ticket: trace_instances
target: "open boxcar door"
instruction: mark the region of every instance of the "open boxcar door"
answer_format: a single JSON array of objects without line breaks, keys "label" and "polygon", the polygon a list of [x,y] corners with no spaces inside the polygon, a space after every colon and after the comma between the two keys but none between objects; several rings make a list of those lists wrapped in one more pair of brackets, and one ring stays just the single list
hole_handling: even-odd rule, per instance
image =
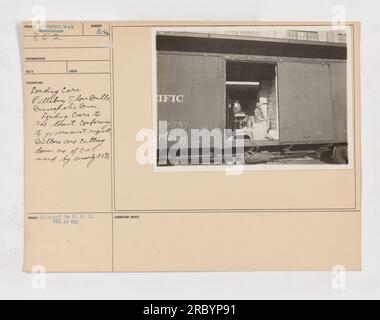
[{"label": "open boxcar door", "polygon": [[333,141],[334,137],[332,104],[331,93],[329,69],[328,64],[305,62],[282,62],[278,64],[278,84],[279,106],[280,138],[282,142],[302,143],[323,142]]}]

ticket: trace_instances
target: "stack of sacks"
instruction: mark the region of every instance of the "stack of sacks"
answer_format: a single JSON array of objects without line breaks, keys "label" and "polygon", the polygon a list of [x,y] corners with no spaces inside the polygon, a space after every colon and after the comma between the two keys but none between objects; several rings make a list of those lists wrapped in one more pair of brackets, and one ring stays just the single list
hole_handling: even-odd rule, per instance
[{"label": "stack of sacks", "polygon": [[252,134],[254,138],[254,140],[266,140],[268,131],[267,122],[265,121],[261,121],[253,124],[252,130]]},{"label": "stack of sacks", "polygon": [[268,120],[268,98],[266,97],[260,97],[259,100],[260,104],[260,108],[262,112],[263,117],[264,119]]}]

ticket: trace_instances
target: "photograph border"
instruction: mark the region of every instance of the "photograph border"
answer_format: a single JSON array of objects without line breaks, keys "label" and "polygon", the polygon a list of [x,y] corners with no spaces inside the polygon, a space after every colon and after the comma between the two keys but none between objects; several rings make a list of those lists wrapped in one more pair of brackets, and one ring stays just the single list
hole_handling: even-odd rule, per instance
[{"label": "photograph border", "polygon": [[[151,27],[152,58],[152,95],[153,117],[153,131],[155,135],[154,144],[154,156],[153,171],[159,173],[172,173],[179,172],[183,173],[200,172],[226,172],[226,174],[240,174],[246,171],[298,171],[321,170],[351,170],[355,168],[355,130],[354,113],[355,89],[354,85],[355,69],[353,30],[354,26],[349,24],[342,26],[335,26],[326,24],[322,25],[299,24],[269,25],[219,25],[215,25],[193,26],[194,25],[174,26]],[[157,75],[157,58],[156,37],[157,33],[162,31],[183,32],[215,31],[215,29],[221,29],[224,31],[271,31],[280,29],[285,30],[291,29],[294,30],[314,30],[319,31],[330,30],[334,28],[344,29],[347,33],[347,80],[347,133],[348,155],[348,164],[313,164],[255,164],[233,165],[190,165],[176,165],[165,167],[157,165],[158,156],[156,150],[158,150],[157,139],[158,130]]]}]

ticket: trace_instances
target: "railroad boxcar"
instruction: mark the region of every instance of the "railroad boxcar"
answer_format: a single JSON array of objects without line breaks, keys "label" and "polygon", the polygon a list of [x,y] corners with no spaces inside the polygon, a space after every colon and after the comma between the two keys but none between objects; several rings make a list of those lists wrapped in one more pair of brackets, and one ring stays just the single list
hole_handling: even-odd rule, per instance
[{"label": "railroad boxcar", "polygon": [[178,99],[160,99],[157,103],[157,119],[168,123],[170,128],[182,128],[190,133],[191,129],[236,129],[236,120],[231,109],[238,102],[244,121],[253,116],[258,103],[265,106],[265,129],[260,135],[259,128],[253,128],[252,135],[248,129],[245,142],[248,153],[264,151],[283,156],[313,151],[317,153],[324,162],[343,164],[348,162],[347,111],[347,47],[345,43],[320,42],[225,36],[211,36],[206,34],[174,33],[163,32],[156,35],[157,61],[157,93],[161,96],[182,97]]}]

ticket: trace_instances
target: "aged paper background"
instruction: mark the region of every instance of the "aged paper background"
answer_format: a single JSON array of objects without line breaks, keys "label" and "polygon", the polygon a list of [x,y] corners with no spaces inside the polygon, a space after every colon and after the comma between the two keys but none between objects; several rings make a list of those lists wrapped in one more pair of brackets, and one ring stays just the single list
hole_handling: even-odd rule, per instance
[{"label": "aged paper background", "polygon": [[[58,48],[63,43],[41,37],[36,40],[28,28],[24,28],[25,163],[25,270],[30,272],[35,265],[44,266],[47,271],[221,271],[278,270],[329,270],[336,265],[343,265],[350,270],[359,270],[361,265],[360,248],[360,149],[359,24],[350,23],[354,31],[354,72],[355,168],[347,170],[298,172],[250,172],[238,177],[227,177],[221,173],[161,174],[153,173],[152,168],[139,166],[135,160],[137,130],[152,126],[152,80],[151,28],[161,25],[179,26],[185,23],[95,23],[65,22],[74,28],[66,31],[65,46],[70,41],[68,49]],[[86,161],[80,161],[74,165],[56,166],[35,160],[36,147],[34,141],[36,113],[32,108],[33,88],[80,89],[82,97],[109,95],[113,98],[97,104],[95,112],[100,112],[103,120],[112,122],[112,135],[104,134],[100,154],[110,153],[110,159],[98,159],[86,167]],[[238,204],[228,201],[226,186],[232,179],[246,191],[245,199],[249,199],[250,192],[258,195],[253,204],[247,200]],[[275,203],[272,195],[252,184],[252,176],[258,185],[264,182],[279,185],[274,189]],[[54,63],[45,69],[32,59],[44,56]],[[214,23],[189,22],[185,25],[218,25]],[[95,33],[99,24],[104,32],[101,36]],[[311,182],[313,186],[312,192],[303,187]],[[191,192],[196,192],[197,203],[192,201]],[[127,108],[138,104],[141,108]],[[71,138],[82,138],[74,133]],[[248,22],[244,25],[256,25]]]}]

